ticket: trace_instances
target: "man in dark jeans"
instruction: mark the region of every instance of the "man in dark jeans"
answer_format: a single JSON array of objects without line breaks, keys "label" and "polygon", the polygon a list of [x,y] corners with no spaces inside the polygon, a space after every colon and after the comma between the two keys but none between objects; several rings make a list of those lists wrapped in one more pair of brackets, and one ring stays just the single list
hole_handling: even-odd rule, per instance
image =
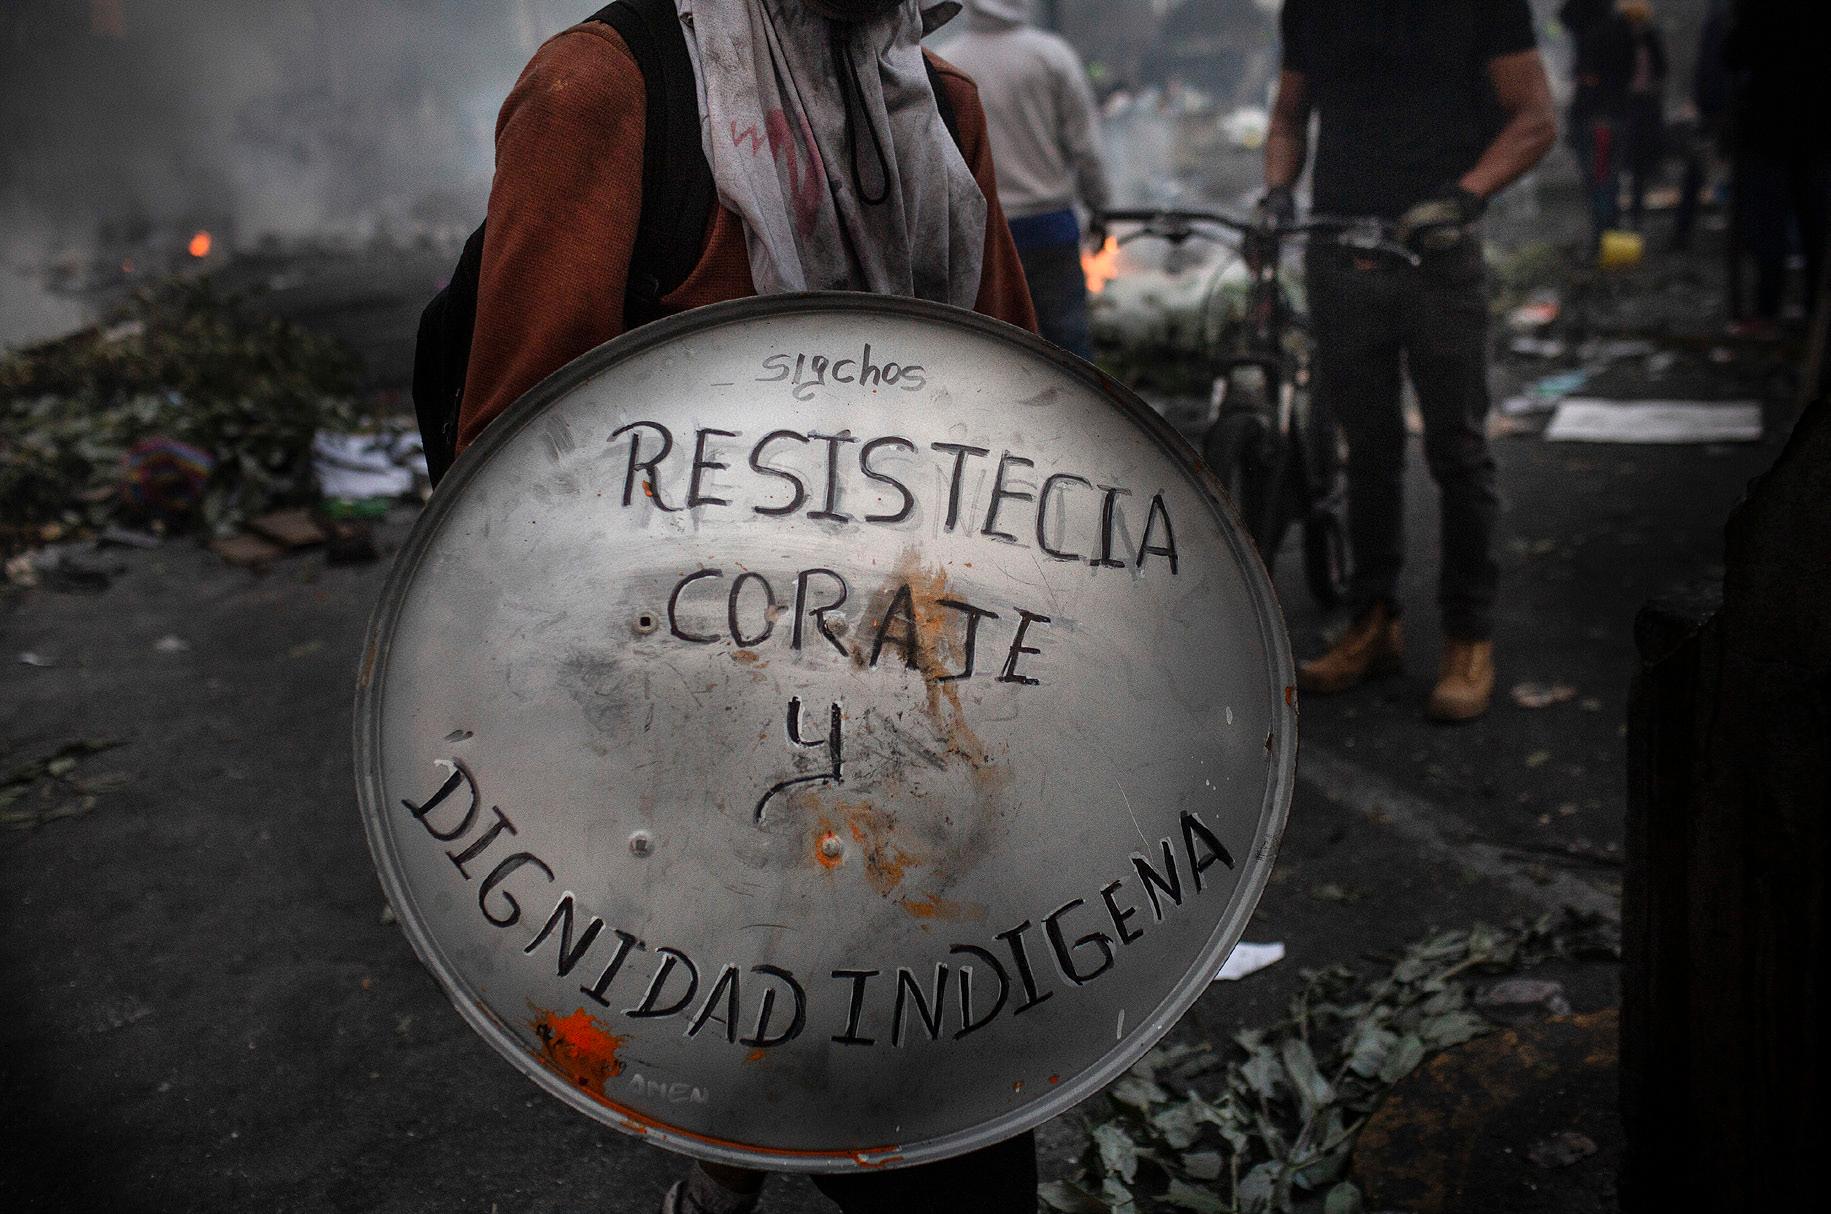
[{"label": "man in dark jeans", "polygon": [[1373,6],[1358,0],[1287,0],[1282,15],[1284,60],[1267,146],[1265,207],[1275,215],[1292,212],[1291,191],[1306,165],[1311,112],[1320,117],[1313,195],[1317,213],[1388,219],[1423,257],[1421,267],[1320,247],[1309,256],[1310,303],[1317,342],[1317,399],[1346,431],[1355,622],[1331,649],[1300,667],[1299,686],[1312,693],[1340,692],[1399,664],[1404,647],[1396,585],[1403,560],[1403,480],[1406,434],[1401,409],[1401,376],[1408,370],[1424,417],[1426,462],[1441,491],[1443,655],[1427,710],[1432,719],[1463,722],[1487,711],[1495,679],[1491,623],[1498,575],[1491,545],[1498,507],[1494,462],[1487,444],[1487,297],[1477,222],[1488,198],[1532,167],[1556,141],[1555,113],[1526,0],[1413,0]]}]

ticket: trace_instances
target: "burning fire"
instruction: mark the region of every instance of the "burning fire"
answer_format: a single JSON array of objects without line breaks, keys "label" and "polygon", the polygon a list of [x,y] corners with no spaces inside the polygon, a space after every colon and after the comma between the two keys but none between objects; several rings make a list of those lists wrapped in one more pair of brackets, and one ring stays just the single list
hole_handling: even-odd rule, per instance
[{"label": "burning fire", "polygon": [[1098,252],[1082,252],[1082,262],[1087,288],[1090,294],[1100,294],[1109,280],[1117,276],[1117,265],[1119,250],[1116,237],[1108,236]]},{"label": "burning fire", "polygon": [[212,235],[207,231],[200,230],[191,239],[188,246],[188,251],[193,258],[202,259],[210,255],[214,243]]}]

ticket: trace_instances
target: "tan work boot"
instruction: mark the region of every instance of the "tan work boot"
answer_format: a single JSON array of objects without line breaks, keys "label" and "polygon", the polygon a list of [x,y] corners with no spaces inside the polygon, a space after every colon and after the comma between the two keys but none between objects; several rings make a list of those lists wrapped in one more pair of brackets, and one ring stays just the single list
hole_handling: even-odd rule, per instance
[{"label": "tan work boot", "polygon": [[1427,717],[1442,722],[1464,722],[1480,717],[1489,707],[1495,682],[1495,672],[1492,641],[1471,641],[1446,638],[1437,682],[1427,703]]},{"label": "tan work boot", "polygon": [[1348,690],[1371,676],[1395,673],[1401,668],[1404,644],[1402,623],[1383,602],[1367,610],[1322,656],[1300,664],[1298,671],[1298,686],[1304,693],[1332,694]]}]

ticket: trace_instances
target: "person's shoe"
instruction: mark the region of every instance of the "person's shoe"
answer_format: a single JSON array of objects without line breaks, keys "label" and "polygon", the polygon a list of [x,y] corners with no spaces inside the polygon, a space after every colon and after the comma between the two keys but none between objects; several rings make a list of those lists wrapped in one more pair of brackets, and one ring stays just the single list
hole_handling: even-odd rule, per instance
[{"label": "person's shoe", "polygon": [[1332,694],[1348,690],[1371,676],[1394,673],[1401,668],[1404,645],[1402,621],[1395,617],[1389,607],[1382,603],[1369,608],[1322,656],[1300,664],[1297,677],[1299,689],[1310,694]]},{"label": "person's shoe", "polygon": [[677,1182],[667,1190],[662,1201],[661,1214],[751,1214],[758,1209],[760,1192],[738,1193],[719,1184],[696,1165],[686,1180]]},{"label": "person's shoe", "polygon": [[1441,722],[1465,722],[1480,717],[1489,709],[1495,682],[1495,672],[1492,641],[1471,641],[1446,638],[1437,682],[1430,695],[1426,709],[1428,718]]}]

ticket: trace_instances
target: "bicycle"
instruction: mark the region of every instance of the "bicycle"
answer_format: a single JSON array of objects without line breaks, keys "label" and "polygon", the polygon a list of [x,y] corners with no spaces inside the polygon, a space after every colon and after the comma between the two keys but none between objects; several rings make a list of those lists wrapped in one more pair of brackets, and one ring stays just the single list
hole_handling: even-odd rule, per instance
[{"label": "bicycle", "polygon": [[[1141,225],[1117,238],[1119,246],[1147,236],[1179,246],[1192,238],[1225,241],[1214,229],[1235,234],[1248,277],[1243,315],[1203,352],[1212,359],[1212,412],[1199,446],[1203,459],[1225,487],[1269,571],[1293,522],[1301,523],[1306,581],[1313,598],[1325,609],[1336,607],[1347,591],[1350,563],[1345,522],[1345,473],[1340,434],[1315,405],[1310,394],[1312,341],[1307,318],[1295,303],[1281,267],[1286,241],[1319,239],[1360,254],[1398,257],[1415,268],[1420,260],[1383,221],[1318,216],[1297,224],[1272,225],[1201,210],[1121,209],[1104,213],[1106,223]],[[1198,329],[1206,345],[1212,332],[1209,313],[1224,281],[1218,269],[1199,306]]]}]

